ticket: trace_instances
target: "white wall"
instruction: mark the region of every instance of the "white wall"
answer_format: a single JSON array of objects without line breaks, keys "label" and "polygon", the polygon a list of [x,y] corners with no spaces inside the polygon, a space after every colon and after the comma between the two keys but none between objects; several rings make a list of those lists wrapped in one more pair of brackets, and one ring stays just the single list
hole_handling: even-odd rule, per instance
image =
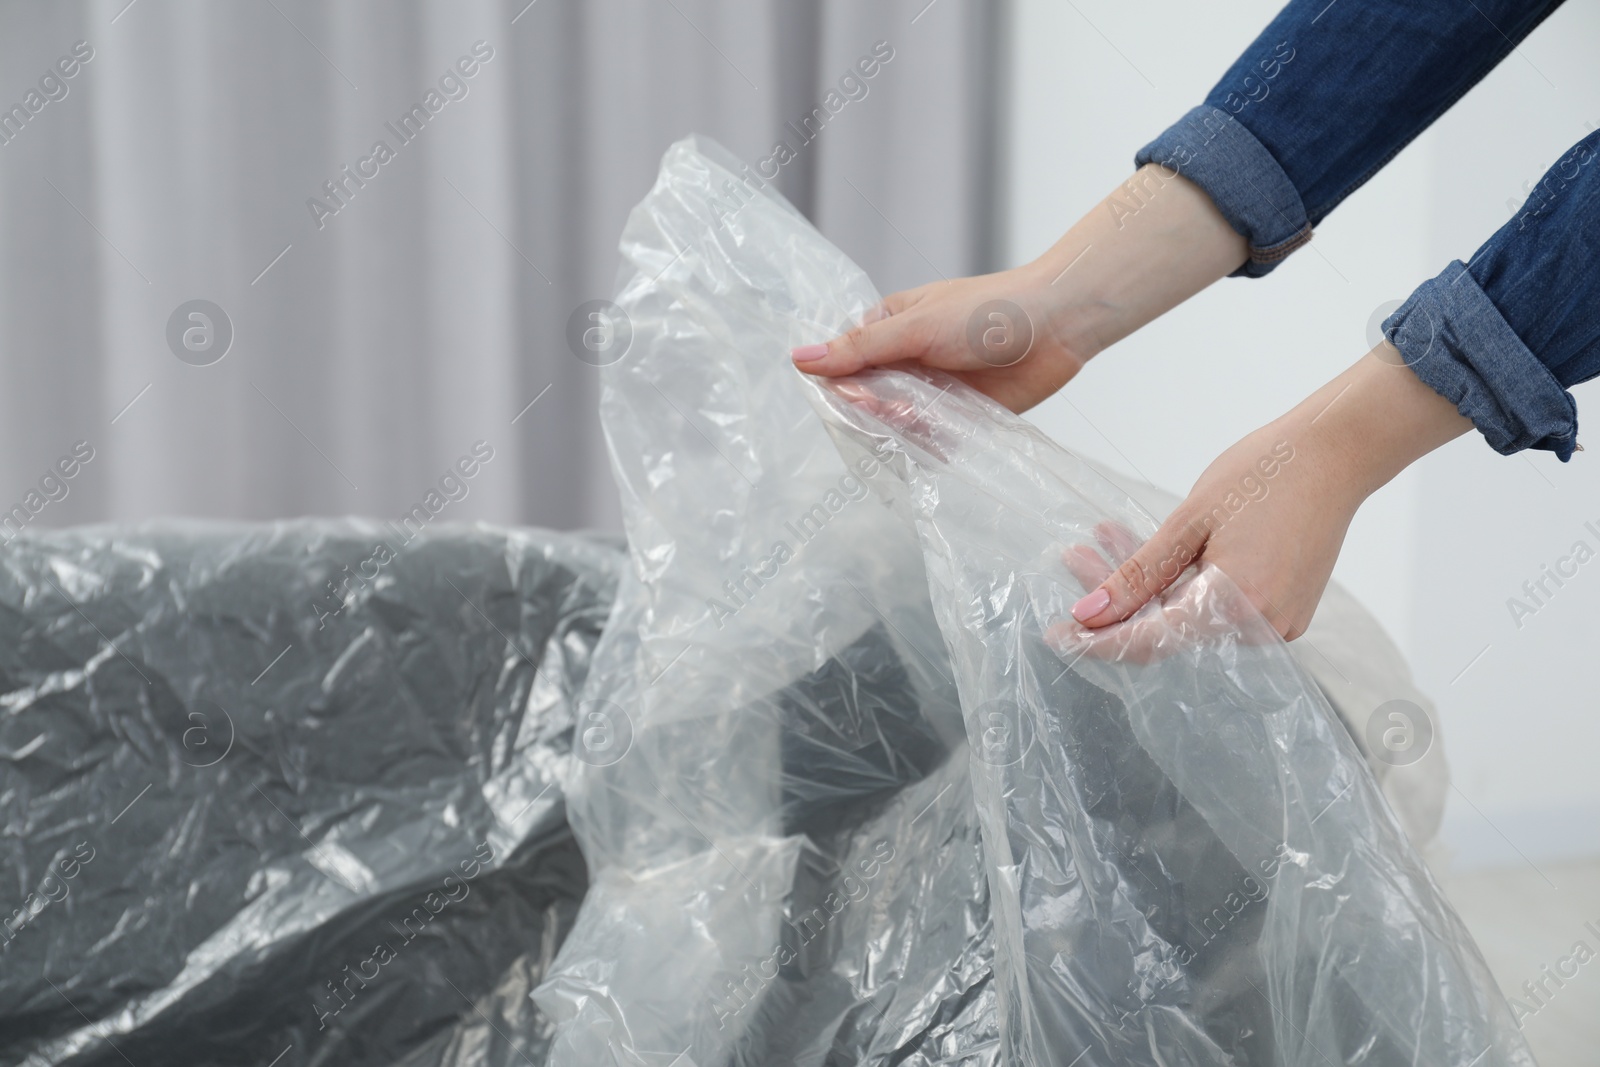
[{"label": "white wall", "polygon": [[[1228,279],[1096,359],[1072,384],[1029,416],[1070,448],[1181,493],[1227,444],[1284,411],[1366,351],[1372,313],[1475,247],[1511,215],[1506,202],[1600,119],[1600,8],[1568,4],[1444,118],[1322,224],[1313,243],[1265,280]],[[1600,850],[1600,558],[1591,563],[1518,630],[1505,601],[1581,537],[1600,549],[1585,520],[1600,528],[1600,437],[1566,466],[1545,452],[1502,458],[1472,434],[1423,460],[1369,501],[1353,525],[1335,576],[1360,596],[1408,653],[1422,688],[1437,701],[1455,782],[1443,836],[1462,866],[1524,863]],[[1133,152],[1196,103],[1281,5],[1275,0],[1240,0],[1223,8],[1161,0],[1130,7],[1107,0],[1017,0],[1010,32],[1007,263],[1032,259],[1130,172]],[[1600,413],[1600,385],[1577,390],[1582,415]],[[1293,92],[1292,62],[1271,91]]]}]

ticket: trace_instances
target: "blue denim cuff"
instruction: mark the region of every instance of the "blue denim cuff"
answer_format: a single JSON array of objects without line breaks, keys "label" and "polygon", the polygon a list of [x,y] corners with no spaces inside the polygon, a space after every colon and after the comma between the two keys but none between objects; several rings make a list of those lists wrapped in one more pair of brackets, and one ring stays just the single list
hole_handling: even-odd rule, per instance
[{"label": "blue denim cuff", "polygon": [[1459,259],[1434,278],[1422,284],[1383,324],[1384,333],[1421,380],[1458,407],[1499,453],[1510,454],[1526,448],[1547,449],[1566,462],[1575,450],[1577,429],[1576,407],[1572,397],[1519,337]]},{"label": "blue denim cuff", "polygon": [[1211,105],[1197,106],[1136,154],[1136,166],[1154,163],[1178,173],[1204,190],[1233,228],[1248,240],[1250,259],[1234,274],[1258,278],[1270,272],[1288,255],[1311,239],[1312,228],[1298,191],[1270,151],[1233,116]]}]

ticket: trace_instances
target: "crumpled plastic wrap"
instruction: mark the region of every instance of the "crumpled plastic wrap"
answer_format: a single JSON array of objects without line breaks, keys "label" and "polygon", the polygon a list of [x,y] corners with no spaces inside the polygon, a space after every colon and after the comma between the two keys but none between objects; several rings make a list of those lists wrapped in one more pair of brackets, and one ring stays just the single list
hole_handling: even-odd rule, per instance
[{"label": "crumpled plastic wrap", "polygon": [[[1445,757],[1444,730],[1431,699],[1417,687],[1405,657],[1371,612],[1335,580],[1329,582],[1306,633],[1286,647],[1301,667],[1315,682],[1360,748],[1407,837],[1426,856],[1435,845],[1451,781]],[[1391,725],[1380,709],[1395,702],[1426,723],[1431,733],[1424,747],[1373,752],[1374,744],[1383,749],[1384,738],[1367,736],[1375,714],[1385,726]],[[1084,459],[1084,463],[1123,492],[1156,520],[1164,520],[1181,501],[1178,496],[1118,471]],[[1415,736],[1395,739],[1413,743]]]},{"label": "crumpled plastic wrap", "polygon": [[1089,636],[1070,621],[1069,607],[1085,593],[1061,559],[1075,545],[1122,563],[1109,523],[1148,538],[1156,524],[1118,489],[1022,420],[946,375],[876,370],[834,387],[810,386],[847,455],[894,453],[890,500],[919,529],[934,602],[975,743],[974,786],[989,865],[1002,1028],[1009,1062],[1201,1063],[1533,1063],[1518,1029],[1472,940],[1411,847],[1346,729],[1267,623],[1221,571],[1203,567],[1117,629]]},{"label": "crumpled plastic wrap", "polygon": [[580,742],[595,741],[569,788],[569,816],[590,863],[593,886],[572,935],[536,999],[556,1023],[551,1065],[995,1063],[986,896],[958,702],[909,527],[889,521],[863,485],[872,474],[847,470],[780,354],[804,331],[859,316],[873,297],[864,276],[784,202],[762,198],[717,227],[712,199],[731,172],[684,143],[669,151],[658,185],[630,218],[621,244],[633,274],[617,300],[632,324],[630,353],[602,371],[601,415],[624,508],[631,560],[579,706]]},{"label": "crumpled plastic wrap", "polygon": [[[632,349],[602,372],[602,413],[628,528],[628,554],[602,538],[486,528],[433,528],[411,540],[375,523],[159,524],[23,534],[0,551],[0,892],[0,1065],[148,1064],[663,1067],[1332,1064],[1532,1064],[1474,947],[1407,845],[1344,725],[1220,573],[1190,575],[1170,621],[1138,656],[1093,654],[1061,619],[1080,589],[1060,565],[1063,547],[1099,545],[1106,520],[1147,535],[1152,521],[1119,489],[965,387],[924,375],[881,371],[838,388],[796,374],[786,352],[857,321],[878,297],[859,270],[714,144],[676,144],[623,236]],[[1410,685],[1397,653],[1354,604],[1342,600],[1311,661],[1356,728],[1371,697]],[[1436,825],[1443,766],[1385,783],[1419,840]]]},{"label": "crumpled plastic wrap", "polygon": [[304,521],[264,525],[173,523],[23,534],[0,552],[0,825],[4,825],[0,947],[0,1064],[191,1064],[477,1067],[542,1062],[547,1032],[527,994],[543,977],[587,887],[584,864],[565,822],[562,798],[573,728],[572,702],[613,599],[621,550],[604,539],[483,527],[429,529],[405,544],[394,528],[373,523]]},{"label": "crumpled plastic wrap", "polygon": [[1533,1064],[1476,948],[1406,840],[1348,732],[1278,639],[1218,571],[1187,575],[1168,625],[1142,648],[1088,647],[1064,618],[1082,590],[1061,563],[1063,548],[1100,545],[1095,528],[1114,520],[1142,538],[1154,524],[1126,495],[1010,414],[949,379],[889,370],[831,386],[798,376],[786,353],[856,323],[878,298],[867,279],[782,200],[713,144],[686,140],[668,150],[655,186],[629,219],[622,245],[627,267],[618,303],[633,325],[632,350],[603,372],[602,415],[627,521],[631,562],[577,713],[596,741],[570,787],[570,816],[589,863],[594,887],[536,999],[555,1022],[552,1065],[895,1064]]}]

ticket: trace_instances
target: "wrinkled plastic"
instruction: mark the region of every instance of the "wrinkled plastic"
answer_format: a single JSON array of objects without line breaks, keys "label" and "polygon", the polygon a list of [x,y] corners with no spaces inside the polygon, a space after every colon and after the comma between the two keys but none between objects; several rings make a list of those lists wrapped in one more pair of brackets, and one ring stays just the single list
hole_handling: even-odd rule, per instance
[{"label": "wrinkled plastic", "polygon": [[[1403,654],[1371,613],[1336,581],[1330,581],[1304,634],[1287,646],[1290,653],[1317,685],[1357,743],[1408,839],[1426,855],[1438,833],[1449,788],[1443,729],[1431,699],[1417,687]],[[1369,723],[1384,705],[1397,701],[1433,731],[1424,748],[1372,753],[1372,745],[1384,746],[1383,737],[1368,738]],[[1178,496],[1086,459],[1082,462],[1109,481],[1157,520],[1164,520],[1182,500]],[[1416,735],[1394,741],[1416,741]],[[1393,722],[1379,716],[1385,727]]]},{"label": "wrinkled plastic", "polygon": [[[517,1064],[741,1065],[1316,1064],[1531,1064],[1470,942],[1400,836],[1343,726],[1220,574],[1195,575],[1175,602],[1189,607],[1147,663],[1087,656],[1055,625],[1079,590],[1058,560],[1106,518],[1151,530],[1129,498],[1004,412],[950,382],[889,372],[856,381],[852,400],[794,373],[787,348],[831,336],[878,300],[862,273],[714,145],[675,145],[623,237],[632,350],[602,373],[602,411],[629,531],[629,555],[592,538],[523,531],[434,529],[377,562],[397,531],[371,523],[171,524],[23,534],[0,553],[0,806],[6,858],[0,955],[0,1063],[486,1066]],[[1351,606],[1317,642],[1354,725],[1405,675],[1372,623]],[[1442,775],[1390,777],[1420,836],[1435,822]]]},{"label": "wrinkled plastic", "polygon": [[552,1065],[995,1063],[986,897],[959,707],[909,527],[890,522],[843,463],[783,360],[770,359],[810,334],[860,315],[875,297],[865,277],[781,200],[726,198],[727,169],[685,142],[670,150],[655,188],[629,219],[621,244],[632,274],[617,300],[632,326],[632,349],[602,372],[601,415],[623,504],[631,561],[579,707],[580,765],[569,794],[569,814],[590,863],[593,890],[537,1000],[556,1023]]},{"label": "wrinkled plastic", "polygon": [[595,885],[537,1000],[555,1022],[552,1065],[997,1063],[1022,1064],[1532,1064],[1473,943],[1408,845],[1348,733],[1282,644],[1218,572],[1189,576],[1180,595],[1190,610],[1145,660],[1083,655],[1058,624],[1081,591],[1059,562],[1064,546],[1097,544],[1093,528],[1110,518],[1148,536],[1153,523],[1121,492],[1021,422],[954,382],[900,372],[874,372],[849,397],[795,372],[786,353],[856,323],[878,298],[866,278],[783,201],[712,144],[676,144],[624,232],[625,279],[618,302],[633,326],[632,349],[603,373],[602,415],[628,527],[631,563],[577,712],[596,749],[575,775],[568,804]]},{"label": "wrinkled plastic", "polygon": [[840,387],[809,386],[846,453],[894,453],[892,502],[917,526],[976,755],[972,767],[990,875],[1002,1028],[1010,1063],[1231,1063],[1533,1063],[1514,1021],[1468,933],[1406,839],[1348,733],[1273,631],[1225,575],[1211,566],[1190,574],[1116,630],[1090,636],[1070,622],[1070,606],[1086,592],[1061,561],[1064,548],[1111,552],[1108,522],[1148,538],[1156,524],[1118,489],[1022,420],[948,376],[876,370]]},{"label": "wrinkled plastic", "polygon": [[562,799],[573,729],[572,701],[611,603],[622,551],[604,540],[535,531],[432,528],[404,544],[395,528],[362,522],[298,522],[263,525],[172,523],[23,534],[0,551],[0,825],[4,826],[0,946],[0,1064],[189,1064],[489,1067],[542,1061],[547,1032],[529,997],[570,927],[586,885],[585,867],[565,823]]}]

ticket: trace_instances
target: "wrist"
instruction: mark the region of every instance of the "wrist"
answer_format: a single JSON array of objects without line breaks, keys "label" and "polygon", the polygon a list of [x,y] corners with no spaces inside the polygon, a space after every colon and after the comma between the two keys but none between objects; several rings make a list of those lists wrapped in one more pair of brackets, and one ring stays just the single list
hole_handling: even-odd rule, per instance
[{"label": "wrist", "polygon": [[1453,405],[1426,385],[1398,358],[1398,353],[1385,343],[1366,355],[1286,415],[1287,429],[1324,465],[1329,491],[1355,507],[1419,458],[1470,429],[1471,423]]},{"label": "wrist", "polygon": [[1057,347],[1068,352],[1082,364],[1105,349],[1118,336],[1113,305],[1097,289],[1099,280],[1087,274],[1082,282],[1068,280],[1076,268],[1084,266],[1083,259],[1075,263],[1070,255],[1063,261],[1060,243],[1039,258],[1017,269],[1024,289],[1032,295],[1031,304],[1037,309],[1040,320],[1036,325]]}]

